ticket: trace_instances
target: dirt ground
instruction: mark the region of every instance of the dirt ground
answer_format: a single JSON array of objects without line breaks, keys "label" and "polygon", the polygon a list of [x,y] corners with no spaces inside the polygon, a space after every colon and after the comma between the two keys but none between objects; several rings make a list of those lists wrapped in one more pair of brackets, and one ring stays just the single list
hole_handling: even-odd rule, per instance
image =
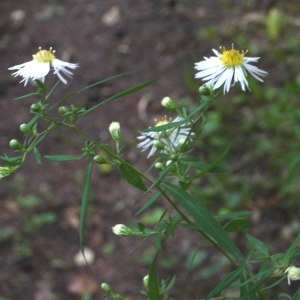
[{"label": "dirt ground", "polygon": [[[128,160],[146,170],[149,163],[135,147],[135,137],[138,131],[153,124],[153,120],[166,114],[160,105],[160,100],[166,96],[176,99],[193,94],[186,84],[182,73],[187,66],[193,74],[193,64],[205,55],[209,56],[213,47],[219,47],[213,42],[205,44],[198,32],[202,28],[229,21],[243,11],[248,12],[248,6],[241,1],[229,1],[226,10],[218,0],[207,1],[193,0],[128,0],[124,1],[100,0],[67,0],[63,1],[21,0],[1,0],[0,5],[0,98],[0,154],[11,153],[7,143],[13,138],[23,139],[19,129],[20,124],[25,123],[31,118],[29,107],[36,99],[12,101],[15,97],[35,91],[35,86],[29,84],[24,88],[7,69],[12,66],[31,60],[31,55],[36,53],[39,46],[45,48],[54,47],[58,58],[81,65],[66,85],[61,84],[54,95],[57,99],[81,87],[111,76],[125,72],[139,70],[140,72],[125,76],[76,96],[74,102],[87,108],[117,93],[152,79],[161,77],[157,83],[141,91],[104,106],[79,122],[82,129],[95,137],[101,137],[103,142],[111,142],[107,128],[112,121],[120,122],[123,134],[129,141],[124,154]],[[26,163],[16,174],[0,182],[0,227],[12,229],[13,237],[6,240],[0,235],[0,299],[21,300],[80,299],[84,292],[91,291],[95,300],[105,298],[99,287],[103,282],[109,283],[118,292],[122,292],[130,299],[142,299],[141,295],[133,293],[143,288],[141,280],[148,272],[147,254],[131,254],[140,241],[123,240],[112,235],[111,228],[114,224],[127,222],[139,208],[133,204],[141,194],[127,185],[117,170],[107,175],[94,168],[92,202],[89,210],[86,235],[86,246],[93,250],[95,258],[91,266],[97,277],[93,278],[86,267],[75,265],[74,256],[79,250],[78,219],[86,162],[57,164],[43,159],[40,166],[31,156]],[[39,148],[42,155],[67,154],[79,154],[84,142],[66,131],[56,131]],[[195,272],[191,274],[185,286],[186,272],[176,274],[179,287],[174,297],[181,299],[189,297],[204,297],[214,283],[206,284],[206,280],[200,281]],[[169,244],[168,256],[176,255],[179,261],[185,258],[189,249],[197,245],[196,238],[179,233]],[[56,216],[56,221],[30,232],[24,227],[31,215],[49,212]],[[16,202],[17,198],[34,195],[43,201],[41,205],[32,210],[20,207]],[[259,1],[250,7],[252,11],[264,11],[275,5],[275,1]],[[272,223],[269,238],[279,229]],[[207,260],[207,265],[219,258],[213,254]],[[54,84],[57,79],[52,74],[49,78],[49,85]],[[160,276],[175,272],[164,268]],[[274,212],[273,218],[282,217],[279,212]],[[225,41],[227,46],[233,41]]]}]

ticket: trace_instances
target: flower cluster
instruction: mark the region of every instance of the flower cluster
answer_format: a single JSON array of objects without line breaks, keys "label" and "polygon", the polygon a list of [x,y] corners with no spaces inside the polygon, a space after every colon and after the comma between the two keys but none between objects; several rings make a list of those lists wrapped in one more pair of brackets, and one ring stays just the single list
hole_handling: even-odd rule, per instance
[{"label": "flower cluster", "polygon": [[78,67],[78,64],[74,64],[63,61],[55,58],[55,50],[50,49],[48,50],[43,50],[39,46],[39,51],[33,56],[33,60],[13,67],[9,68],[9,70],[18,70],[11,75],[24,77],[20,82],[24,82],[25,87],[30,79],[36,80],[38,79],[44,82],[46,76],[49,72],[51,67],[53,66],[54,72],[65,85],[67,83],[66,79],[62,76],[60,71],[69,77],[74,74],[66,68],[74,69]]},{"label": "flower cluster", "polygon": [[[175,127],[171,128],[164,131],[158,131],[160,132],[155,131],[141,132],[141,136],[136,138],[143,141],[138,144],[138,148],[142,148],[142,152],[150,148],[151,148],[147,158],[148,158],[154,155],[158,149],[163,151],[165,153],[173,153],[180,144],[184,143],[186,139],[189,135],[194,136],[194,133],[190,133],[191,129],[190,127],[190,123],[185,123]],[[181,122],[185,119],[181,117],[176,117],[174,120],[168,119],[165,116],[162,120],[156,123],[155,127],[161,126],[170,123],[174,123]]]},{"label": "flower cluster", "polygon": [[205,60],[195,63],[195,69],[199,71],[195,76],[195,78],[202,78],[202,80],[207,81],[204,85],[214,85],[214,89],[218,88],[224,84],[224,94],[229,91],[230,87],[236,83],[236,82],[240,82],[243,92],[246,87],[250,90],[246,77],[248,71],[253,77],[262,82],[263,80],[258,76],[266,76],[268,73],[250,64],[258,61],[259,57],[245,57],[247,51],[242,51],[241,53],[237,50],[235,50],[233,44],[231,49],[227,51],[225,47],[221,47],[222,54],[212,48],[212,50],[217,57],[209,57],[211,58],[204,57]]}]

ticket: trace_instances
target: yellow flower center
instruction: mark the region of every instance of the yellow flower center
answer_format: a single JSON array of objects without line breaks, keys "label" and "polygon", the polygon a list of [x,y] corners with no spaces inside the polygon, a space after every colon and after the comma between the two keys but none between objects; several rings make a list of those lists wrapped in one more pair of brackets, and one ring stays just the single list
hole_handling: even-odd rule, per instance
[{"label": "yellow flower center", "polygon": [[167,119],[167,116],[164,116],[160,121],[155,124],[155,127],[161,126],[166,124],[170,122],[171,120],[171,118]]},{"label": "yellow flower center", "polygon": [[234,45],[232,43],[232,49],[227,51],[225,47],[220,47],[222,51],[221,61],[223,62],[226,67],[230,68],[238,66],[241,66],[244,62],[244,57],[247,52],[243,50],[241,53],[237,50],[234,49]]},{"label": "yellow flower center", "polygon": [[42,50],[40,46],[39,49],[39,51],[34,56],[34,60],[38,62],[40,62],[47,63],[52,62],[55,57],[54,52],[55,54],[55,50],[54,49],[53,51],[51,46],[48,52],[48,50]]}]

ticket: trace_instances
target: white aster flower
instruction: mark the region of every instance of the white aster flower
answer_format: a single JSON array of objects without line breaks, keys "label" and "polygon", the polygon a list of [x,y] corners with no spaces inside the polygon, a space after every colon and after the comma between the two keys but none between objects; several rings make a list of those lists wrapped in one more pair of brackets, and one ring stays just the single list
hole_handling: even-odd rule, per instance
[{"label": "white aster flower", "polygon": [[24,85],[27,85],[29,79],[37,80],[38,79],[44,82],[45,76],[49,73],[51,66],[54,70],[54,75],[55,73],[64,84],[68,83],[65,78],[60,74],[62,73],[70,77],[74,74],[66,68],[74,69],[78,67],[78,64],[74,64],[62,61],[56,58],[54,54],[56,52],[50,48],[49,50],[43,50],[39,46],[39,51],[33,55],[33,60],[13,67],[9,68],[9,70],[19,70],[11,74],[15,76],[19,76],[23,77],[22,82],[24,81]]},{"label": "white aster flower", "polygon": [[[190,122],[185,124],[181,124],[178,128],[174,127],[166,130],[167,131],[154,132],[156,131],[141,132],[141,136],[137,137],[138,140],[144,140],[137,145],[138,148],[142,148],[142,152],[150,148],[151,148],[147,158],[153,156],[158,149],[155,145],[159,145],[158,141],[163,144],[164,148],[163,153],[173,153],[183,140],[185,141],[189,134],[191,129],[189,128]],[[181,117],[177,117],[173,120],[169,119],[169,121],[165,116],[162,120],[156,123],[155,127],[164,125],[171,122],[173,123],[180,122],[184,119]],[[194,136],[194,132],[189,135]]]},{"label": "white aster flower", "polygon": [[295,280],[299,280],[300,278],[300,268],[294,266],[290,266],[290,267],[286,269],[285,273],[287,273],[288,286],[289,284],[290,286],[290,281],[293,280],[293,281]]},{"label": "white aster flower", "polygon": [[223,47],[221,47],[222,54],[214,49],[212,49],[216,56],[217,57],[209,57],[211,58],[204,57],[205,60],[195,63],[195,69],[199,71],[195,76],[195,78],[202,78],[202,80],[207,81],[204,85],[214,85],[214,89],[218,88],[224,84],[224,94],[229,91],[230,87],[236,83],[236,82],[240,82],[242,90],[245,91],[246,86],[250,90],[246,77],[248,72],[255,78],[263,83],[263,80],[258,76],[266,76],[268,73],[250,64],[258,61],[259,57],[245,57],[247,51],[242,51],[241,53],[237,50],[235,50],[233,44],[231,50],[227,50]]}]

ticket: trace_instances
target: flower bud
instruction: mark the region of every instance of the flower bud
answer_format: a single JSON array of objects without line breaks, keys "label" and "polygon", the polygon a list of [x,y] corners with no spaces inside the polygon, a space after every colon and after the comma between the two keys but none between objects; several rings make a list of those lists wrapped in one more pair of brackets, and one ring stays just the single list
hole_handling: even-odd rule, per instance
[{"label": "flower bud", "polygon": [[111,289],[109,285],[106,283],[102,283],[101,286],[102,290],[107,293],[111,293]]},{"label": "flower bud", "polygon": [[158,162],[155,164],[155,168],[161,171],[165,168],[164,167],[162,163],[160,162]]},{"label": "flower bud", "polygon": [[115,142],[119,143],[121,140],[121,131],[119,122],[112,122],[109,127],[109,132],[110,130],[111,135]]},{"label": "flower bud", "polygon": [[176,112],[178,109],[176,103],[169,97],[164,97],[161,102],[161,105],[166,108],[170,111],[172,112]]},{"label": "flower bud", "polygon": [[188,142],[187,144],[186,139],[180,139],[179,142],[179,148],[181,152],[185,152],[187,150],[187,146]]},{"label": "flower bud", "polygon": [[[176,164],[173,164],[173,166],[171,170],[170,169],[171,172],[176,173],[177,172],[177,168]],[[173,161],[174,160],[169,160],[166,162],[166,166],[169,166]]]},{"label": "flower bud", "polygon": [[106,164],[108,163],[104,156],[102,155],[96,155],[93,159],[96,163],[101,164]]},{"label": "flower bud", "polygon": [[172,154],[170,157],[170,158],[172,161],[176,161],[178,159],[178,155],[176,154]]},{"label": "flower bud", "polygon": [[204,96],[210,96],[212,93],[212,88],[211,90],[210,86],[202,85],[199,89],[200,94]]},{"label": "flower bud", "polygon": [[294,266],[290,266],[290,267],[286,269],[285,273],[287,272],[288,285],[290,285],[290,281],[293,280],[293,281],[295,280],[299,280],[300,278],[300,268]]},{"label": "flower bud", "polygon": [[149,275],[146,275],[143,279],[143,283],[146,290],[148,291],[148,287]]},{"label": "flower bud", "polygon": [[112,228],[113,233],[120,236],[125,235],[125,236],[130,235],[132,234],[132,230],[128,227],[122,224],[118,224],[113,227]]},{"label": "flower bud", "polygon": [[9,143],[9,145],[12,149],[17,150],[22,150],[23,148],[23,147],[19,142],[18,140],[14,139],[12,139]]},{"label": "flower bud", "polygon": [[14,168],[12,168],[5,166],[7,167],[0,167],[0,179],[1,179],[8,176],[12,173],[14,172]]},{"label": "flower bud", "polygon": [[27,124],[22,124],[20,125],[20,129],[22,132],[26,132],[28,129]]},{"label": "flower bud", "polygon": [[164,143],[158,140],[156,140],[153,142],[153,146],[154,146],[159,150],[164,150],[165,148],[165,147]]},{"label": "flower bud", "polygon": [[42,109],[42,108],[41,104],[37,103],[33,103],[35,104],[32,104],[30,110],[32,111],[30,112],[36,113],[40,112]]},{"label": "flower bud", "polygon": [[58,112],[62,115],[66,114],[68,111],[68,109],[66,107],[62,106],[60,108],[59,106]]}]

